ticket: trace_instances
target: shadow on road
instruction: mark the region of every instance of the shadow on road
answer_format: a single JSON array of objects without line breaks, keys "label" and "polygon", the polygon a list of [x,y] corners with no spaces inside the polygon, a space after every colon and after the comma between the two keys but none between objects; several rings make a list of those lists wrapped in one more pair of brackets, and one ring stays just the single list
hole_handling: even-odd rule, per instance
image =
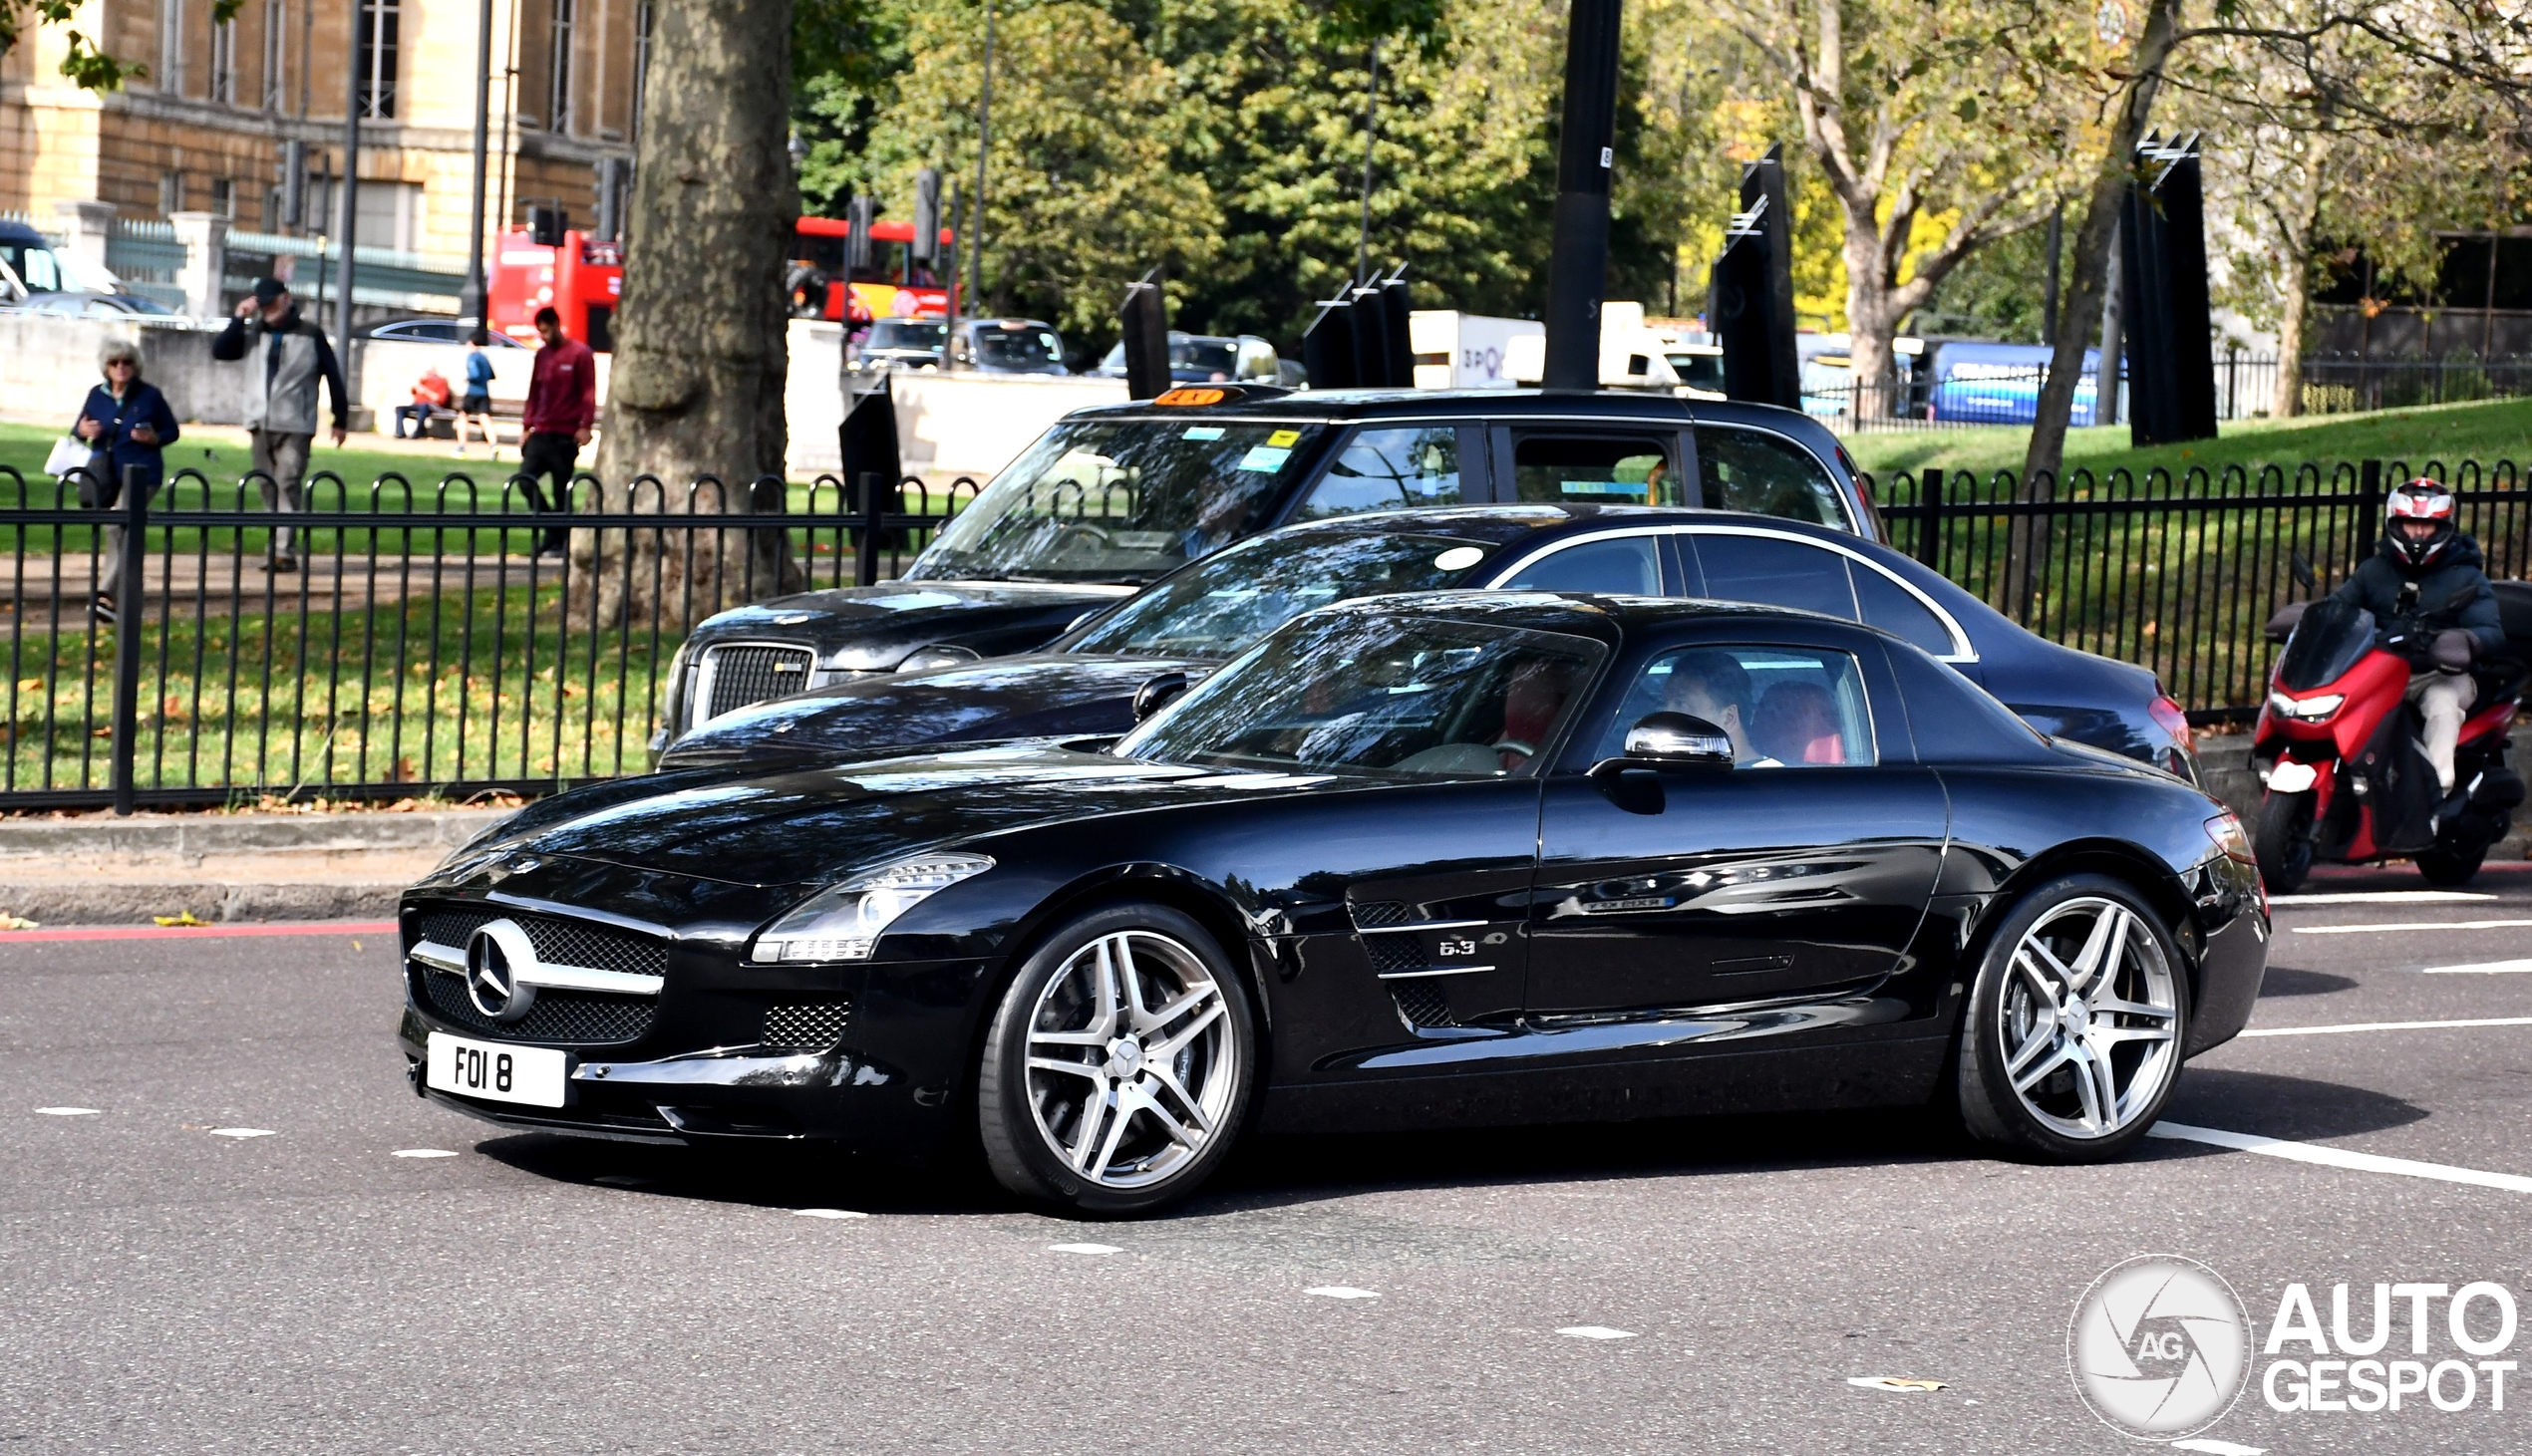
[{"label": "shadow on road", "polygon": [[2284,1139],[2327,1139],[2376,1131],[2416,1122],[2431,1115],[2424,1109],[2389,1094],[2332,1082],[2238,1070],[2196,1066],[2188,1069],[2164,1115],[2172,1121]]},{"label": "shadow on road", "polygon": [[2266,971],[2260,994],[2262,999],[2332,994],[2356,988],[2359,983],[2351,978],[2329,974],[2272,966]]}]

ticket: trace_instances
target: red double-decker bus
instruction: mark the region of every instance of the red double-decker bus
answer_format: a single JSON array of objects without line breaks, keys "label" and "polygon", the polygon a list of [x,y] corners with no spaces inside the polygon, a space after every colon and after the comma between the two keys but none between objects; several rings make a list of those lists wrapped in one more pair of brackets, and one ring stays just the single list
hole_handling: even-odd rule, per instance
[{"label": "red double-decker bus", "polygon": [[[787,279],[793,316],[822,318],[856,326],[887,317],[948,319],[956,288],[908,256],[914,233],[910,223],[878,221],[871,228],[871,266],[849,270],[850,223],[841,219],[806,217],[798,219]],[[597,350],[611,349],[611,323],[623,292],[622,244],[566,229],[558,246],[539,245],[527,228],[515,228],[500,235],[488,270],[486,307],[490,327],[527,342],[535,339],[534,314],[547,305],[557,309],[565,333]],[[952,233],[941,230],[939,257],[947,258]]]}]

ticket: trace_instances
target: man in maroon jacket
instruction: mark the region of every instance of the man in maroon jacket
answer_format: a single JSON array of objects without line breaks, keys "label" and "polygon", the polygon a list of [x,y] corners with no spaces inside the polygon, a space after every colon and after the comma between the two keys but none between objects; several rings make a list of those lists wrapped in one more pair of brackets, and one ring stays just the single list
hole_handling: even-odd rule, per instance
[{"label": "man in maroon jacket", "polygon": [[[595,362],[592,350],[562,332],[557,311],[548,306],[539,310],[533,319],[544,346],[534,355],[531,379],[523,410],[520,473],[526,480],[531,500],[538,510],[569,514],[570,494],[578,449],[590,442],[595,412]],[[538,554],[556,556],[564,553],[566,532],[557,526],[544,531]],[[539,477],[550,477],[550,499],[539,491]]]}]

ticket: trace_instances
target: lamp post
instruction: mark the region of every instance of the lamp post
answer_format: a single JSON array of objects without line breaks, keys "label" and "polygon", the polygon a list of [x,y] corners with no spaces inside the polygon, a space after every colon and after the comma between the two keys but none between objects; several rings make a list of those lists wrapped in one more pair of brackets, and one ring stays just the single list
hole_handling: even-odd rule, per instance
[{"label": "lamp post", "polygon": [[492,14],[492,0],[481,0],[479,7],[475,105],[472,141],[473,161],[468,268],[461,301],[461,314],[481,326],[486,318],[483,252]]},{"label": "lamp post", "polygon": [[995,26],[995,6],[992,0],[987,0],[985,23],[982,82],[979,105],[979,150],[974,208],[975,234],[971,241],[971,283],[967,305],[970,315],[981,309],[984,298],[984,254],[982,230],[987,194],[987,162],[990,145],[990,105]]},{"label": "lamp post", "polygon": [[339,366],[343,373],[347,396],[352,396],[355,387],[354,366],[351,343],[354,320],[355,253],[357,224],[357,159],[360,143],[360,117],[367,50],[361,24],[367,0],[348,0],[353,43],[347,79],[343,177],[340,192],[341,263],[335,346]]},{"label": "lamp post", "polygon": [[1606,282],[1622,0],[1574,0],[1570,14],[1564,102],[1546,309],[1543,388],[1550,391],[1591,392],[1599,383],[1600,313]]}]

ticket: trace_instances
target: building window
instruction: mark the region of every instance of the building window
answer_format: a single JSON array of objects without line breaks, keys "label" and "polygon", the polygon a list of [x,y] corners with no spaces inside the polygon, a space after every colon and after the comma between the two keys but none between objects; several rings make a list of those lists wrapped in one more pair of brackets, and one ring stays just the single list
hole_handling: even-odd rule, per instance
[{"label": "building window", "polygon": [[185,210],[185,186],[183,174],[179,171],[171,170],[162,172],[159,185],[159,211],[162,217],[169,217],[178,212]]},{"label": "building window", "polygon": [[233,220],[236,214],[234,186],[232,179],[218,178],[211,181],[211,193],[210,210],[219,216]]},{"label": "building window", "polygon": [[263,11],[261,83],[261,109],[268,113],[279,113],[287,107],[285,94],[287,15],[286,0],[265,0]]},{"label": "building window", "polygon": [[235,21],[231,20],[213,23],[210,31],[208,55],[209,65],[207,97],[215,103],[233,105],[235,101]]},{"label": "building window", "polygon": [[546,117],[548,129],[557,134],[568,134],[572,128],[573,45],[575,28],[575,0],[553,0],[549,47],[550,58]]},{"label": "building window", "polygon": [[185,87],[186,41],[185,19],[187,7],[186,0],[160,0],[159,34],[160,50],[157,79],[160,92],[171,95],[181,95]]},{"label": "building window", "polygon": [[400,0],[361,0],[359,41],[361,113],[364,119],[393,120],[396,116],[400,13]]},{"label": "building window", "polygon": [[627,130],[630,136],[638,139],[646,91],[647,69],[651,54],[655,16],[654,0],[637,0],[633,68],[632,108]]}]

